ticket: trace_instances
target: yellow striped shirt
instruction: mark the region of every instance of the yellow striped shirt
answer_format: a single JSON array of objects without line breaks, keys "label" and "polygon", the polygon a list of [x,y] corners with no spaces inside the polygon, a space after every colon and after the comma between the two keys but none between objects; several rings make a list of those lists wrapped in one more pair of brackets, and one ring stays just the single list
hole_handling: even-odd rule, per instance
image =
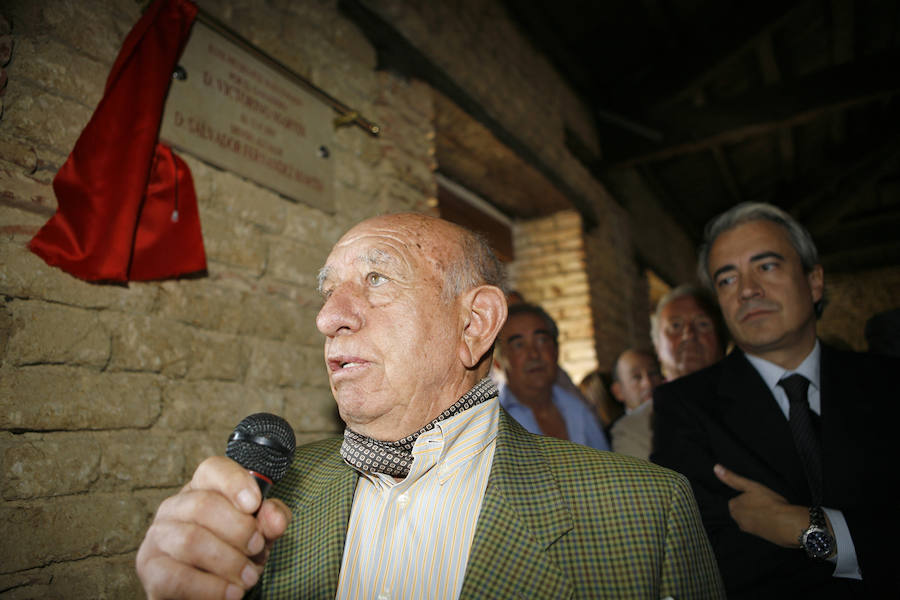
[{"label": "yellow striped shirt", "polygon": [[438,423],[436,427],[420,435],[413,447],[414,460],[409,475],[399,482],[384,474],[362,474],[356,488],[344,550],[337,592],[338,599],[368,599],[389,600],[458,598],[461,589],[469,553],[493,457],[498,426],[499,406],[497,398],[493,398]]}]

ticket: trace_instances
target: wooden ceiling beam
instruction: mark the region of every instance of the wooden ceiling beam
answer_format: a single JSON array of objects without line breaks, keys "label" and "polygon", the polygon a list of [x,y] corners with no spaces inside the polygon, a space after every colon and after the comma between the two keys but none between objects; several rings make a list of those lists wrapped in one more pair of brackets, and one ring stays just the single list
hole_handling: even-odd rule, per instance
[{"label": "wooden ceiling beam", "polygon": [[[781,82],[782,78],[772,39],[771,32],[760,37],[757,49],[757,55],[764,82],[768,85],[773,85]],[[791,127],[785,127],[777,131],[777,138],[781,170],[781,176],[784,181],[792,181],[795,173],[795,150]]]},{"label": "wooden ceiling beam", "polygon": [[820,261],[825,271],[827,277],[827,273],[852,272],[858,272],[883,267],[896,267],[900,262],[900,242],[893,241],[879,244],[868,244],[860,245],[854,248],[839,251],[823,253],[820,257]]},{"label": "wooden ceiling beam", "polygon": [[741,11],[733,11],[731,23],[723,24],[713,30],[704,30],[701,35],[689,35],[692,47],[682,47],[683,51],[659,58],[657,65],[651,72],[641,74],[641,82],[624,82],[620,88],[625,96],[615,101],[617,106],[632,107],[635,98],[652,99],[647,108],[659,108],[691,98],[697,89],[702,88],[716,73],[756,45],[759,37],[778,29],[798,6],[788,2],[779,1],[767,2],[740,3]]},{"label": "wooden ceiling beam", "polygon": [[895,52],[831,68],[797,80],[752,91],[728,103],[706,105],[700,108],[685,108],[669,111],[657,118],[666,125],[660,128],[667,132],[666,143],[661,146],[638,141],[617,153],[612,150],[605,152],[606,163],[613,168],[624,168],[647,162],[663,160],[708,149],[712,146],[739,142],[749,137],[768,134],[782,128],[796,126],[832,112],[892,96],[900,91],[900,71],[897,67],[898,58]]},{"label": "wooden ceiling beam", "polygon": [[780,204],[814,233],[827,231],[839,222],[847,212],[860,208],[847,200],[848,196],[896,169],[897,162],[900,158],[900,136],[896,127],[887,127],[882,140],[872,140],[867,149],[851,160],[841,156],[821,165],[816,173],[812,173],[803,181],[779,191]]},{"label": "wooden ceiling beam", "polygon": [[825,254],[852,250],[858,248],[861,240],[865,240],[865,245],[874,244],[900,243],[897,234],[900,229],[900,210],[895,209],[887,212],[861,219],[841,223],[822,233],[814,234],[814,239],[821,253]]},{"label": "wooden ceiling beam", "polygon": [[712,147],[711,149],[715,163],[733,203],[738,203],[742,201],[742,196],[741,191],[730,164],[721,147],[717,145]]}]

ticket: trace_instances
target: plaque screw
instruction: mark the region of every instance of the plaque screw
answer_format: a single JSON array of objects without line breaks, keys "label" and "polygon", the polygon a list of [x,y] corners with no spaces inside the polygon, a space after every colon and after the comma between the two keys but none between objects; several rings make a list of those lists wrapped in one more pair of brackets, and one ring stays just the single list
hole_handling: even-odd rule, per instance
[{"label": "plaque screw", "polygon": [[172,77],[175,80],[183,81],[187,79],[187,73],[185,69],[181,65],[177,65],[173,72]]},{"label": "plaque screw", "polygon": [[325,159],[329,158],[330,154],[330,153],[329,149],[325,146],[324,145],[319,147],[317,151],[317,155],[321,158],[325,158]]}]

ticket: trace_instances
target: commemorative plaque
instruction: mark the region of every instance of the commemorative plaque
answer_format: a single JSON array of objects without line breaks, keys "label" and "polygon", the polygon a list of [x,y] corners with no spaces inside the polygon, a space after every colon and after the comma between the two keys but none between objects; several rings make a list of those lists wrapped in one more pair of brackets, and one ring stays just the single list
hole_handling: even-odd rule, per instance
[{"label": "commemorative plaque", "polygon": [[240,46],[197,21],[175,74],[166,103],[160,134],[161,140],[216,166],[247,178],[288,198],[328,211],[333,210],[332,181],[332,161],[329,157],[333,134],[330,108],[300,86]]}]

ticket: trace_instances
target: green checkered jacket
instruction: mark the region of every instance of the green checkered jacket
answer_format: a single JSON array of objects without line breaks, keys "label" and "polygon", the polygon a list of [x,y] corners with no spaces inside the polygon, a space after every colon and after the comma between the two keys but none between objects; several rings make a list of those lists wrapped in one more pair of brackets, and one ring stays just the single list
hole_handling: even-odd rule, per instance
[{"label": "green checkered jacket", "polygon": [[[647,462],[528,433],[501,409],[496,450],[468,562],[460,598],[544,598],[556,600],[567,598],[724,598],[719,574],[688,483],[680,475]],[[285,502],[294,513],[289,528],[274,546],[261,581],[252,595],[264,598],[335,598],[347,526],[358,475],[339,457],[340,438],[299,447],[291,469],[272,494]]]}]

